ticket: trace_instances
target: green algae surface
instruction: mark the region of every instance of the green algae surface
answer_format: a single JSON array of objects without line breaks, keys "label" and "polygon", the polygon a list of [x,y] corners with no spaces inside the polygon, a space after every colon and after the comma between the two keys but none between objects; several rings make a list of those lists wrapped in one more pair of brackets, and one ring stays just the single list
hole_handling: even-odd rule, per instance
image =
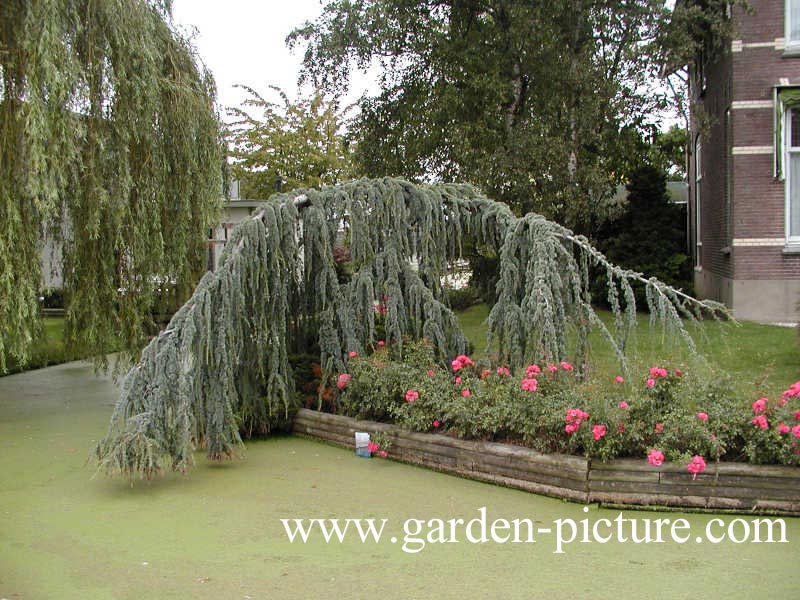
[{"label": "green algae surface", "polygon": [[[466,480],[385,460],[357,458],[352,452],[293,437],[280,437],[246,444],[246,458],[212,465],[198,452],[196,468],[187,476],[173,475],[134,485],[97,476],[88,457],[94,442],[103,435],[119,391],[108,378],[95,377],[87,364],[71,363],[0,379],[0,599],[109,599],[412,598],[538,598],[557,599],[648,598],[752,598],[799,597],[800,519],[784,518],[785,543],[697,542],[710,522],[716,535],[732,525],[735,536],[741,537],[754,516],[619,511],[571,503]],[[685,519],[690,527],[688,542],[580,541],[584,518],[590,531],[597,521],[621,517],[643,526],[645,519]],[[362,543],[351,527],[344,542],[326,540],[313,528],[307,542],[289,541],[282,519],[387,519],[381,540]],[[527,519],[535,526],[534,542],[468,541],[465,526],[454,524],[456,542],[436,541],[450,535],[450,519],[477,520],[483,506],[488,521]],[[556,524],[560,519],[565,537],[571,521],[579,528],[576,540],[557,551]],[[480,521],[470,530],[476,540],[481,538]],[[601,537],[614,529],[602,526]]]}]

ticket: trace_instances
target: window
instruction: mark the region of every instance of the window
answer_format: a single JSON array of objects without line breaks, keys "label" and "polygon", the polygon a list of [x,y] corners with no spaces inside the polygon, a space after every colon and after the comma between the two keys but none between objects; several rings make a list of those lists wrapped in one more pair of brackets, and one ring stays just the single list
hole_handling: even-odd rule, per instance
[{"label": "window", "polygon": [[786,0],[785,7],[785,27],[786,47],[789,48],[791,47],[800,48],[800,0]]},{"label": "window", "polygon": [[725,213],[725,223],[726,243],[730,249],[734,235],[733,214],[733,204],[732,200],[733,190],[733,166],[732,143],[733,138],[732,131],[732,115],[729,107],[725,112],[724,144],[725,152],[725,174],[724,191]]},{"label": "window", "polygon": [[695,143],[694,161],[695,173],[695,201],[694,205],[695,209],[694,213],[695,224],[694,222],[695,238],[695,268],[700,269],[702,265],[701,258],[702,243],[701,238],[701,201],[702,195],[701,191],[702,183],[702,163],[701,158],[702,150],[702,146],[699,136]]},{"label": "window", "polygon": [[787,244],[800,244],[800,106],[786,110],[785,115],[785,174],[786,213],[785,223]]}]

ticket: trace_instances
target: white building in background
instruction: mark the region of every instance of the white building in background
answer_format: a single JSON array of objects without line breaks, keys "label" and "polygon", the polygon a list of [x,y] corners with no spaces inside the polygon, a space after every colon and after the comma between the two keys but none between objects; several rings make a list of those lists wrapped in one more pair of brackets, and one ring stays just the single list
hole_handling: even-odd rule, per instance
[{"label": "white building in background", "polygon": [[223,208],[220,222],[215,229],[211,230],[207,243],[208,253],[208,260],[207,265],[209,270],[216,270],[224,247],[229,238],[230,231],[240,222],[253,215],[256,211],[266,200],[252,200],[240,198],[239,184],[238,180],[232,180],[230,186],[229,196],[223,200]]},{"label": "white building in background", "polygon": [[[209,231],[209,238],[206,243],[208,249],[207,264],[208,270],[215,270],[219,263],[223,248],[228,239],[230,231],[241,221],[250,216],[263,204],[266,200],[247,200],[240,198],[238,180],[231,182],[230,197],[223,199],[222,215],[219,224],[213,229]],[[61,246],[50,239],[46,239],[41,251],[42,269],[42,291],[57,290],[63,287],[62,262]]]}]

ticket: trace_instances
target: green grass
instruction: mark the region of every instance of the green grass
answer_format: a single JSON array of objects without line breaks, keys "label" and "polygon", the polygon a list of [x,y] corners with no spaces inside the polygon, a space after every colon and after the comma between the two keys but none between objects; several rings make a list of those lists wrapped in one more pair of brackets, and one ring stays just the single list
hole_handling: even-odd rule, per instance
[{"label": "green grass", "polygon": [[64,319],[60,317],[43,317],[42,322],[42,328],[41,335],[34,340],[31,350],[30,360],[23,366],[12,358],[7,359],[7,374],[15,373],[59,364],[82,357],[74,352],[68,352],[65,347],[64,340]]},{"label": "green grass", "polygon": [[[359,459],[351,452],[292,437],[247,443],[246,459],[211,465],[198,453],[198,466],[189,476],[172,475],[130,488],[125,481],[92,478],[93,468],[85,463],[88,451],[105,430],[119,391],[109,379],[93,377],[91,367],[72,363],[0,379],[0,577],[0,598],[51,600],[325,598],[538,598],[559,599],[684,598],[795,598],[800,519],[785,519],[788,544],[695,543],[695,539],[714,515],[623,511],[623,519],[687,518],[693,538],[686,544],[574,543],[555,555],[555,536],[540,532],[533,544],[466,543],[429,544],[418,555],[401,552],[405,519],[474,519],[485,505],[490,519],[531,518],[538,528],[552,528],[556,519],[588,520],[589,527],[600,518],[615,519],[619,511],[590,506],[585,514],[582,506],[450,476],[389,461]],[[387,517],[387,532],[401,541],[361,544],[352,537],[342,544],[313,538],[306,544],[288,543],[280,518]]]},{"label": "green grass", "polygon": [[[800,379],[800,341],[796,329],[746,322],[736,325],[729,323],[705,322],[697,326],[689,325],[689,329],[697,343],[699,354],[706,357],[713,366],[731,374],[749,394],[778,394],[791,383]],[[647,315],[640,315],[638,328],[631,354],[633,363],[641,368],[657,364],[685,364],[692,358],[683,345],[674,345],[664,338],[659,330],[650,331]],[[8,365],[9,373],[55,365],[81,357],[64,349],[64,318],[44,318],[42,336],[35,341],[30,362],[23,368],[11,361]],[[486,356],[486,321],[489,309],[486,304],[477,304],[458,314],[463,331],[474,347],[476,356]],[[595,372],[618,373],[618,364],[613,353],[600,335],[595,333],[591,336],[592,352],[592,367]],[[600,312],[601,317],[607,324],[613,321],[610,312]],[[491,352],[498,351],[495,343]]]},{"label": "green grass", "polygon": [[[712,368],[728,372],[747,394],[778,394],[800,378],[800,339],[795,328],[745,322],[738,324],[711,321],[687,326],[697,345],[698,354],[706,359]],[[641,369],[654,365],[670,366],[690,363],[694,359],[684,344],[671,342],[659,329],[650,330],[648,315],[640,315],[636,333],[630,353],[632,367]],[[472,343],[478,356],[486,356],[486,320],[489,310],[485,304],[478,304],[458,314],[465,334]],[[600,334],[594,332],[591,337],[591,368],[596,373],[610,373],[612,377],[620,371],[615,355]],[[611,312],[601,312],[600,316],[609,325],[612,321]]]}]

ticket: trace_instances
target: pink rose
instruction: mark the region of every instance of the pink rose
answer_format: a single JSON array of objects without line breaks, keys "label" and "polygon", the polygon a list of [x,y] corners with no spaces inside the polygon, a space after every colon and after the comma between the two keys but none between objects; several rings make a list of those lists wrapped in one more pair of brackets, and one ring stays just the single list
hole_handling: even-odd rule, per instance
[{"label": "pink rose", "polygon": [[580,422],[571,422],[573,423],[568,423],[565,427],[566,434],[567,433],[571,435],[579,428]]},{"label": "pink rose", "polygon": [[778,424],[777,429],[780,434],[786,434],[790,432],[791,428],[787,425],[782,422]]},{"label": "pink rose", "polygon": [[619,408],[622,409],[626,409],[630,406],[629,405],[626,401],[620,401],[618,405]]},{"label": "pink rose", "polygon": [[767,429],[769,426],[768,421],[766,415],[762,414],[751,419],[751,424],[758,426],[761,429]]},{"label": "pink rose", "polygon": [[351,374],[343,373],[338,375],[337,382],[337,387],[340,389],[344,389],[352,378]]},{"label": "pink rose", "polygon": [[791,432],[794,437],[799,438],[800,438],[800,424],[792,427]]},{"label": "pink rose", "polygon": [[413,390],[407,390],[405,394],[405,401],[408,402],[412,402],[416,401],[419,397],[419,393],[417,391]]},{"label": "pink rose", "polygon": [[660,423],[656,423],[654,429],[656,433],[660,433],[663,432],[664,424],[659,422]]},{"label": "pink rose", "polygon": [[528,378],[532,378],[541,373],[541,369],[538,365],[534,364],[533,364],[526,366],[526,374]]},{"label": "pink rose", "polygon": [[385,342],[384,340],[380,340],[377,342],[377,346],[380,348],[385,346]]},{"label": "pink rose", "polygon": [[380,449],[380,445],[378,443],[370,442],[368,444],[368,450],[370,454],[374,454],[376,452]]},{"label": "pink rose", "polygon": [[455,384],[460,384],[462,383],[462,379],[459,375],[459,377],[456,377],[454,381]]},{"label": "pink rose", "polygon": [[655,384],[655,380],[652,378],[648,378],[646,381],[646,385],[649,387],[653,387]]},{"label": "pink rose", "polygon": [[654,449],[650,449],[648,456],[648,464],[655,466],[661,466],[664,461],[664,455],[661,451]]},{"label": "pink rose", "polygon": [[490,369],[486,369],[482,371],[480,375],[480,379],[485,380],[490,374],[491,376],[491,371]]},{"label": "pink rose", "polygon": [[538,387],[538,381],[533,378],[526,378],[521,380],[521,389],[527,391],[535,392]]},{"label": "pink rose", "polygon": [[752,409],[754,413],[761,413],[765,411],[767,406],[768,398],[762,397],[754,402],[752,405]]},{"label": "pink rose", "polygon": [[428,369],[427,374],[429,377],[434,377],[435,374],[433,370],[429,370]]},{"label": "pink rose", "polygon": [[598,424],[592,427],[593,440],[598,441],[606,435],[607,431],[606,425]]},{"label": "pink rose", "polygon": [[453,371],[457,371],[465,367],[470,366],[474,366],[474,362],[466,355],[458,355],[451,363]]},{"label": "pink rose", "polygon": [[707,413],[703,412],[698,412],[696,416],[697,416],[697,418],[705,422],[708,421],[708,417]]},{"label": "pink rose", "polygon": [[800,410],[793,412],[793,416],[797,419],[796,420],[800,421]]},{"label": "pink rose", "polygon": [[617,431],[621,433],[624,433],[626,429],[624,424],[620,423],[617,426]]},{"label": "pink rose", "polygon": [[800,381],[799,381],[792,384],[789,389],[783,392],[783,396],[794,397],[800,396]]},{"label": "pink rose", "polygon": [[568,423],[576,423],[578,427],[582,421],[588,419],[589,414],[579,409],[571,408],[567,410],[565,417],[565,421]]},{"label": "pink rose", "polygon": [[624,383],[624,379],[623,377],[618,375],[618,376],[615,377],[615,382],[619,384]]},{"label": "pink rose", "polygon": [[388,455],[389,454],[385,451],[381,450],[378,454],[379,457],[382,458],[386,458]]},{"label": "pink rose", "polygon": [[432,425],[435,429],[439,428],[441,424],[439,420],[435,419],[434,419],[432,423]]},{"label": "pink rose", "polygon": [[559,371],[558,370],[558,366],[557,366],[553,364],[548,364],[547,367],[548,371],[553,372]]},{"label": "pink rose", "polygon": [[469,397],[471,394],[471,393],[469,389],[465,389],[461,391],[461,396],[467,398],[465,397]]},{"label": "pink rose", "polygon": [[569,371],[573,371],[574,369],[573,365],[566,361],[561,361],[560,365],[563,370]]},{"label": "pink rose", "polygon": [[348,354],[349,358],[354,358],[358,356],[358,353],[355,351],[350,351]]},{"label": "pink rose", "polygon": [[502,376],[509,376],[510,372],[508,368],[504,367],[498,367],[496,370],[497,373]]},{"label": "pink rose", "polygon": [[687,465],[687,470],[693,475],[692,478],[695,481],[697,474],[704,472],[706,468],[706,462],[702,456],[695,455]]}]

